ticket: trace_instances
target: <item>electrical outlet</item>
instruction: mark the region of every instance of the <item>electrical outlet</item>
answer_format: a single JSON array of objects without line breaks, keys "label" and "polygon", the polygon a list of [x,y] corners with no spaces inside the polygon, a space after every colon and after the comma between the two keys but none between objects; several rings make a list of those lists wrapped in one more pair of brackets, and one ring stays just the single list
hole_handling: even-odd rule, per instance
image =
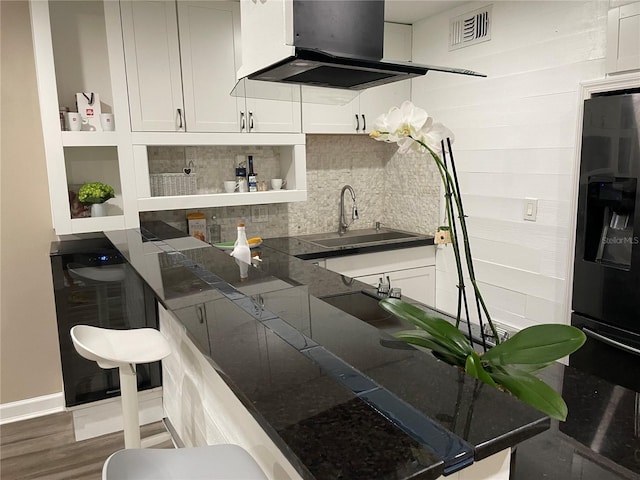
[{"label": "electrical outlet", "polygon": [[268,206],[264,205],[252,205],[251,208],[251,215],[252,223],[263,223],[268,222]]}]

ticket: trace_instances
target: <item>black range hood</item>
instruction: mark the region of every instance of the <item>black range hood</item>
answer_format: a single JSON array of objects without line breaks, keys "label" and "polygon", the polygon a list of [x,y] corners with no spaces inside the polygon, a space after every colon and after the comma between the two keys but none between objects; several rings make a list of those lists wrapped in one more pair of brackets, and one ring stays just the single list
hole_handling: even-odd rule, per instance
[{"label": "black range hood", "polygon": [[291,84],[295,84],[353,90],[359,90],[424,75],[430,70],[476,76],[486,76],[466,69],[421,65],[408,62],[383,61],[384,24],[384,0],[241,0],[243,64],[238,73],[239,78]]},{"label": "black range hood", "polygon": [[462,69],[422,65],[406,62],[404,63],[334,55],[314,49],[296,48],[294,56],[289,57],[249,75],[249,79],[256,80],[356,90],[361,90],[372,87],[425,75],[430,70],[477,76],[486,76],[479,73]]}]

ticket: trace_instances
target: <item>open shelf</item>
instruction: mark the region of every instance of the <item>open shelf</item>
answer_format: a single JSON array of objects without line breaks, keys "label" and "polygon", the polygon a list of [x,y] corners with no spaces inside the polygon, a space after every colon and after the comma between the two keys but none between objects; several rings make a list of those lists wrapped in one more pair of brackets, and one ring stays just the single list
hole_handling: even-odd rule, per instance
[{"label": "open shelf", "polygon": [[307,197],[307,190],[280,190],[278,191],[252,192],[238,193],[223,193],[196,195],[151,197],[138,199],[138,211],[152,211],[185,209],[262,204],[283,203],[301,201],[305,201]]},{"label": "open shelf", "polygon": [[110,132],[104,132],[82,131],[78,132],[64,131],[62,133],[62,143],[64,147],[71,146],[117,146],[117,132],[114,131]]},{"label": "open shelf", "polygon": [[118,215],[116,216],[95,217],[77,218],[71,220],[71,227],[72,233],[86,233],[99,231],[120,230],[126,228],[124,215]]}]

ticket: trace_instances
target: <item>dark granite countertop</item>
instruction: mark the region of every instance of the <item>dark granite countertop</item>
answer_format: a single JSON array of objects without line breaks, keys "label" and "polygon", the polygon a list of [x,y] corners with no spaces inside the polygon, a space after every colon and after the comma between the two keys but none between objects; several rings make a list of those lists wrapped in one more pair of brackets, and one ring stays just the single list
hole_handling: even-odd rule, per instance
[{"label": "dark granite countertop", "polygon": [[[260,250],[261,262],[249,270],[249,278],[241,282],[238,265],[227,253],[159,225],[145,224],[143,228],[105,233],[154,291],[159,301],[187,326],[190,336],[304,478],[428,479],[452,472],[530,438],[547,429],[550,423],[547,416],[508,395],[481,383],[426,353],[399,343],[384,330],[363,321],[328,303],[332,299],[356,295],[368,285],[349,280],[284,252],[284,247],[270,248],[283,240],[265,242]],[[205,325],[192,323],[194,306],[205,304],[208,319]]]}]

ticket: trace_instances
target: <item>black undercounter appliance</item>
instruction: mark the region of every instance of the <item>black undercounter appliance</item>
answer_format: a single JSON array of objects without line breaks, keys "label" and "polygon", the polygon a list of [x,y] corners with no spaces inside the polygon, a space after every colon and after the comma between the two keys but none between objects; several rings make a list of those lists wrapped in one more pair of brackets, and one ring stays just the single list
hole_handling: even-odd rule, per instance
[{"label": "black undercounter appliance", "polygon": [[[119,377],[117,369],[104,370],[94,362],[84,359],[75,351],[69,331],[74,325],[82,324],[115,329],[123,329],[147,327],[158,328],[155,298],[153,293],[104,235],[95,233],[66,236],[51,244],[50,256],[52,269],[65,399],[66,406],[70,407],[120,395]],[[161,386],[161,367],[159,362],[137,365],[138,389],[143,390]]]},{"label": "black undercounter appliance", "polygon": [[585,101],[582,140],[572,303],[572,324],[582,329],[587,336],[587,343],[569,358],[570,365],[602,377],[612,382],[640,392],[640,129],[640,88],[595,96]]}]

